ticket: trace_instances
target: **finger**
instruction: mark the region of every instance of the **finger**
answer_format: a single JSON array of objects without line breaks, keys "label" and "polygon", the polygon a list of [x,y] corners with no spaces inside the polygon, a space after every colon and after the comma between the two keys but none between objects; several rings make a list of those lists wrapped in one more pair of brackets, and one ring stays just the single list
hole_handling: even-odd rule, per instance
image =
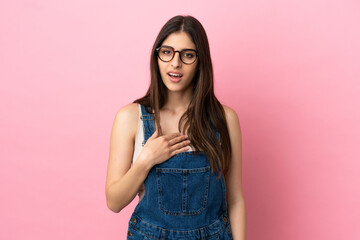
[{"label": "finger", "polygon": [[158,131],[157,128],[149,139],[150,141],[150,139],[154,139],[154,138],[158,137]]},{"label": "finger", "polygon": [[171,155],[171,157],[179,153],[188,151],[189,150],[191,149],[187,146],[182,148],[181,148],[172,152]]},{"label": "finger", "polygon": [[168,141],[174,138],[183,135],[179,132],[177,133],[172,133],[164,135],[162,136]]},{"label": "finger", "polygon": [[187,135],[182,135],[177,137],[176,137],[168,141],[170,145],[171,146],[187,139]]},{"label": "finger", "polygon": [[187,148],[190,143],[190,141],[188,140],[184,141],[183,141],[179,143],[175,144],[172,146],[170,148],[171,151],[175,151],[184,147]]}]

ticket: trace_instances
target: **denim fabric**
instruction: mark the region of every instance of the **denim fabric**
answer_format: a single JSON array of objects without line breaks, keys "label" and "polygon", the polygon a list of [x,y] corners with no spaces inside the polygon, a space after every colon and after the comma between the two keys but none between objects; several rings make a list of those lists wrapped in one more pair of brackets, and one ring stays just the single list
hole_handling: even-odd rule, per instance
[{"label": "denim fabric", "polygon": [[[168,240],[177,239],[197,239],[220,240],[232,239],[231,230],[227,210],[225,181],[223,176],[217,180],[217,173],[212,171],[209,160],[204,152],[196,151],[179,153],[162,163],[154,166],[150,171],[144,182],[145,188],[145,196],[140,200],[130,218],[129,222],[127,239],[151,239]],[[142,118],[144,129],[144,144],[154,132],[154,116],[146,111],[144,106],[141,104]],[[219,141],[219,133],[213,128],[215,135]]]}]

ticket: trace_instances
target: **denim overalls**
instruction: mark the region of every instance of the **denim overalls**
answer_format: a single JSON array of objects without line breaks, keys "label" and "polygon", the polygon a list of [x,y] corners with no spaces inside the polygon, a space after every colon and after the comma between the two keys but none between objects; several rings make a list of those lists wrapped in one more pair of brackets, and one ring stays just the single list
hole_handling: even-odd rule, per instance
[{"label": "denim overalls", "polygon": [[[147,239],[166,240],[170,239],[183,240],[199,239],[216,240],[221,240],[232,239],[231,229],[227,212],[226,193],[225,182],[223,174],[220,179],[216,179],[216,172],[211,172],[209,160],[204,152],[197,151],[179,153],[162,163],[154,166],[149,172],[147,177],[144,182],[145,186],[145,194],[136,207],[129,221],[127,239],[129,240],[133,239],[140,240]],[[154,115],[147,112],[142,104],[141,108],[144,130],[144,144],[154,132]],[[215,130],[216,135],[219,139],[219,133]]]}]

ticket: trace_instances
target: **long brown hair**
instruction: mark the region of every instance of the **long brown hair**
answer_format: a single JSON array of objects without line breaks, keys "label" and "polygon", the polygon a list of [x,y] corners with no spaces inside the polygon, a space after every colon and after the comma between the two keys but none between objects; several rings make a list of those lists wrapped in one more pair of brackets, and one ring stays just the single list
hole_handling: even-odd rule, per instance
[{"label": "long brown hair", "polygon": [[[214,91],[212,61],[211,61],[209,45],[206,33],[200,22],[192,16],[179,16],[172,17],[162,28],[156,39],[152,49],[150,65],[151,79],[151,83],[145,96],[134,101],[147,107],[154,113],[156,126],[159,130],[159,134],[162,135],[159,110],[161,109],[166,101],[167,89],[161,78],[156,51],[157,47],[161,46],[162,42],[172,33],[182,31],[187,33],[193,41],[198,51],[198,61],[197,71],[192,82],[193,86],[193,96],[187,109],[180,119],[178,127],[179,131],[184,133],[187,128],[187,135],[193,146],[206,154],[209,160],[213,171],[216,170],[219,178],[222,174],[226,175],[229,169],[229,165],[231,157],[231,149],[230,140],[223,107],[215,96]],[[220,135],[220,143],[212,129],[214,126]],[[183,123],[182,132],[180,129]]]}]

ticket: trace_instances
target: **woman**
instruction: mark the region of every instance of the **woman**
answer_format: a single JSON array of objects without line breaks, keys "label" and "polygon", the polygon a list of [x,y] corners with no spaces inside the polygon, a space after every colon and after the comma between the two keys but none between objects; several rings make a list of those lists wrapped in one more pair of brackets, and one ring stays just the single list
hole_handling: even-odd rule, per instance
[{"label": "woman", "polygon": [[123,107],[117,112],[112,129],[106,186],[107,207],[114,212],[119,212],[131,202],[138,193],[140,199],[129,221],[128,239],[228,239],[245,240],[245,206],[241,184],[241,132],[236,112],[218,101],[214,94],[212,64],[207,36],[200,22],[191,16],[175,16],[163,26],[153,46],[151,57],[151,84],[145,96]]}]

